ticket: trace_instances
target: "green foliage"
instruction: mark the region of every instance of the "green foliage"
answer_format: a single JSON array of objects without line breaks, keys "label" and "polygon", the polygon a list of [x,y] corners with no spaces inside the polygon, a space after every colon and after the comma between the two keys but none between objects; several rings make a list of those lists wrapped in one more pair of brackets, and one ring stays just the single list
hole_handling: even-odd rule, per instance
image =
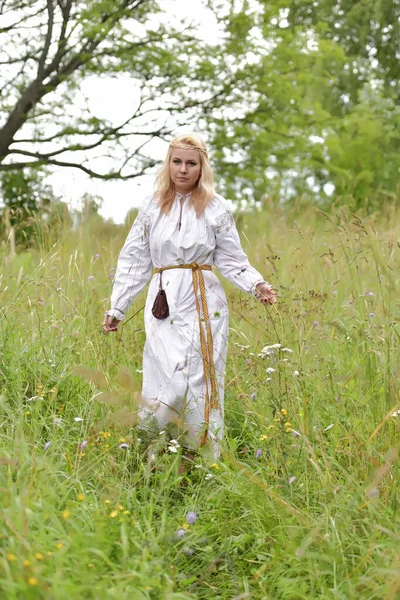
[{"label": "green foliage", "polygon": [[[243,597],[278,600],[344,598],[380,599],[397,597],[399,549],[398,445],[399,441],[399,332],[397,327],[399,271],[396,241],[400,235],[400,219],[393,204],[376,216],[363,219],[344,211],[322,214],[302,206],[283,210],[278,207],[241,215],[237,223],[251,262],[279,289],[279,304],[267,309],[226,284],[230,307],[230,346],[226,377],[226,435],[221,462],[212,466],[199,456],[183,477],[178,474],[180,456],[168,452],[167,436],[159,436],[154,447],[155,463],[148,462],[146,446],[138,440],[136,430],[115,418],[120,408],[96,402],[96,394],[106,386],[119,400],[128,403],[132,394],[121,394],[120,368],[127,369],[132,387],[140,388],[143,344],[143,293],[137,298],[119,335],[103,335],[101,325],[111,288],[112,269],[129,227],[99,226],[93,211],[75,230],[65,230],[54,248],[41,243],[40,248],[1,262],[0,365],[0,540],[0,591],[7,599],[62,600],[69,598],[157,600],[228,599]],[[188,511],[196,511],[198,520],[189,526],[184,522]],[[76,371],[79,366],[93,375],[86,378]],[[186,533],[180,538],[176,532],[186,526]]]},{"label": "green foliage", "polygon": [[[368,200],[370,207],[376,206],[396,192],[400,173],[400,136],[398,99],[400,84],[399,60],[395,59],[400,37],[400,8],[397,2],[364,0],[340,3],[335,0],[275,2],[260,2],[252,13],[244,11],[227,16],[230,37],[219,48],[224,60],[218,65],[222,72],[229,64],[233,65],[236,85],[227,100],[227,109],[212,112],[209,125],[215,151],[219,179],[229,197],[253,199],[272,193],[279,193],[284,200],[300,194],[316,198],[325,205],[332,201],[327,184],[334,185],[336,196],[340,196],[356,209]],[[235,24],[243,22],[243,37]]]},{"label": "green foliage", "polygon": [[[59,226],[62,220],[67,219],[66,226],[70,225],[67,215],[68,211],[66,205],[61,203],[55,196],[51,187],[43,182],[43,173],[37,170],[25,169],[26,170],[6,171],[0,174],[0,197],[1,213],[0,230],[3,240],[8,234],[8,230],[10,226],[14,228],[16,245],[20,248],[27,247],[42,237],[41,231],[46,227],[59,230]],[[57,231],[52,232],[56,235]]]}]

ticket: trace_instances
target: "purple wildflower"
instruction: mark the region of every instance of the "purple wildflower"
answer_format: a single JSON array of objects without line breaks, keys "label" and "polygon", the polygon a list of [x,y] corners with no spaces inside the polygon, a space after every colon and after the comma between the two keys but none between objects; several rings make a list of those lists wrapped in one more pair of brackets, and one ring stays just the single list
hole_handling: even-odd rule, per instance
[{"label": "purple wildflower", "polygon": [[108,276],[109,279],[113,279],[114,277],[114,273],[109,273]]},{"label": "purple wildflower", "polygon": [[92,281],[94,278],[94,276],[92,275],[88,277],[88,282]]},{"label": "purple wildflower", "polygon": [[176,533],[176,537],[179,539],[183,537],[186,534],[186,530],[184,529],[178,529]]},{"label": "purple wildflower", "polygon": [[313,323],[314,328],[315,327],[318,327],[319,325],[319,321],[317,320],[316,319]]},{"label": "purple wildflower", "polygon": [[87,442],[89,441],[85,440],[81,442],[80,446],[81,450],[84,450],[86,446],[89,443]]},{"label": "purple wildflower", "polygon": [[262,453],[262,449],[260,447],[258,450],[257,448],[255,455],[257,459],[261,457]]},{"label": "purple wildflower", "polygon": [[197,518],[198,518],[196,513],[192,511],[189,511],[186,516],[186,523],[190,525],[192,525],[196,522]]},{"label": "purple wildflower", "polygon": [[188,556],[192,556],[194,554],[194,550],[193,548],[185,547],[183,549],[183,553]]},{"label": "purple wildflower", "polygon": [[373,312],[370,312],[368,316],[371,318],[373,318],[377,315]]},{"label": "purple wildflower", "polygon": [[256,392],[253,392],[250,397],[252,401],[255,401],[256,397]]},{"label": "purple wildflower", "polygon": [[290,477],[288,482],[290,486],[291,485],[296,481],[296,476],[291,476],[293,477]]},{"label": "purple wildflower", "polygon": [[51,444],[51,442],[49,441],[47,442],[46,442],[44,446],[44,450],[47,451]]},{"label": "purple wildflower", "polygon": [[296,430],[292,430],[293,436],[296,438],[300,437],[301,434],[297,431]]},{"label": "purple wildflower", "polygon": [[96,254],[95,254],[93,258],[96,259],[100,258],[100,254],[98,253]]},{"label": "purple wildflower", "polygon": [[126,443],[121,443],[119,446],[120,449],[128,449],[129,447],[130,446]]}]

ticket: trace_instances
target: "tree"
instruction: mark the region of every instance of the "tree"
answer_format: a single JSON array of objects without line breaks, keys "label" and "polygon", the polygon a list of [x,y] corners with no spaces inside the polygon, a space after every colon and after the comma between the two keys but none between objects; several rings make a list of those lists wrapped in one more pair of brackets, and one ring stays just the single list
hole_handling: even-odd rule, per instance
[{"label": "tree", "polygon": [[25,247],[29,246],[36,235],[43,222],[52,220],[57,209],[60,214],[59,210],[60,200],[56,198],[51,187],[43,183],[42,174],[34,169],[26,169],[22,170],[12,170],[4,172],[0,183],[0,197],[5,215],[0,224],[0,234],[3,239],[9,235],[9,228],[13,228],[13,236],[16,246]]},{"label": "tree", "polygon": [[[191,118],[194,112],[216,98],[227,83],[221,82],[210,91],[209,81],[202,78],[200,54],[207,51],[190,29],[180,25],[178,31],[160,23],[167,18],[155,0],[0,0],[0,172],[41,166],[74,167],[92,176],[104,179],[137,177],[155,165],[156,161],[146,154],[146,144],[154,137],[167,138],[177,121],[168,121],[168,116]],[[137,99],[132,99],[132,114],[115,125],[91,114],[81,89],[89,77],[118,77],[122,75],[132,77],[137,83]],[[108,161],[102,169],[93,165],[99,156]],[[109,96],[112,103],[112,83]]]},{"label": "tree", "polygon": [[368,197],[380,199],[396,192],[400,171],[400,137],[399,120],[400,68],[397,54],[400,42],[400,4],[395,0],[261,0],[251,8],[247,3],[238,11],[233,9],[221,17],[229,32],[220,50],[226,64],[220,68],[226,70],[232,65],[235,71],[236,83],[229,97],[230,109],[223,112],[213,111],[208,120],[216,155],[218,172],[228,194],[233,197],[251,199],[276,190],[284,199],[304,193],[327,200],[328,184],[335,185],[335,194],[352,196],[358,206]]}]

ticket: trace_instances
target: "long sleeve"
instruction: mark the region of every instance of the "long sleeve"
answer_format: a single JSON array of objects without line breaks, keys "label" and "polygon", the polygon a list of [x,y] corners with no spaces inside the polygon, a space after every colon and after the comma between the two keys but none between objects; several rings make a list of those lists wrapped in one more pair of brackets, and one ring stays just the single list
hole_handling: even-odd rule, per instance
[{"label": "long sleeve", "polygon": [[250,265],[248,258],[241,245],[240,240],[232,213],[227,204],[221,197],[220,200],[224,201],[219,206],[218,216],[216,216],[213,227],[216,239],[216,247],[214,257],[214,261],[216,266],[223,276],[240,289],[245,292],[255,294],[256,286],[259,283],[264,282],[264,279],[258,271]]},{"label": "long sleeve", "polygon": [[122,320],[126,312],[134,299],[150,280],[152,273],[152,262],[150,252],[149,237],[149,233],[151,222],[149,197],[142,204],[119,256],[116,270],[111,298],[111,309],[106,314]]}]

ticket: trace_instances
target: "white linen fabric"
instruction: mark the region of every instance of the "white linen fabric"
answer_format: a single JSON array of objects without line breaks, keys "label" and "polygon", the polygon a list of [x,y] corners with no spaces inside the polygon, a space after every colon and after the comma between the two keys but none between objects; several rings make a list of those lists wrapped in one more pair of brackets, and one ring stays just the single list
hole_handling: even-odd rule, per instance
[{"label": "white linen fabric", "polygon": [[[153,195],[144,200],[120,254],[115,276],[111,301],[112,309],[105,313],[121,320],[135,297],[151,279],[147,297],[144,316],[146,336],[143,358],[143,390],[144,404],[140,412],[139,426],[154,435],[167,428],[173,437],[179,436],[181,444],[187,448],[198,449],[201,434],[204,430],[205,382],[200,344],[199,321],[195,300],[191,269],[173,269],[162,273],[162,284],[167,296],[170,314],[168,318],[161,320],[155,318],[151,310],[159,288],[159,273],[152,277],[152,269],[195,262],[201,265],[215,265],[224,277],[245,292],[254,294],[256,285],[265,280],[250,264],[242,248],[232,213],[225,199],[216,194],[202,215],[198,218],[188,195],[177,194],[169,215],[161,214],[157,200]],[[228,308],[225,292],[217,276],[211,271],[203,271],[213,340],[214,360],[220,408],[211,410],[206,452],[216,459],[219,455],[220,441],[223,435],[224,381],[228,341]]]}]

